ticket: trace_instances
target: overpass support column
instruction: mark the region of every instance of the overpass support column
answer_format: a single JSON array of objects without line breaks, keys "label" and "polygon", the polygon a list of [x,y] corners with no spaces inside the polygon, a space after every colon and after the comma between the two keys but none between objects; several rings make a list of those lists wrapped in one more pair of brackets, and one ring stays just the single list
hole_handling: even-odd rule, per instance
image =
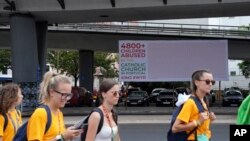
[{"label": "overpass support column", "polygon": [[37,39],[38,56],[39,71],[38,76],[39,77],[38,80],[41,81],[44,73],[46,72],[46,64],[47,48],[47,35],[48,27],[48,23],[44,21],[45,22],[36,22]]},{"label": "overpass support column", "polygon": [[38,61],[37,50],[37,42],[36,27],[34,18],[29,15],[15,14],[11,16],[10,25],[11,40],[12,54],[12,63],[13,81],[18,83],[21,82],[36,82],[37,80]]},{"label": "overpass support column", "polygon": [[79,53],[79,60],[80,58],[79,62],[80,78],[79,76],[80,87],[84,87],[91,92],[93,92],[93,70],[94,66],[93,68],[94,60],[93,62],[94,58],[94,52],[89,50],[80,50]]}]

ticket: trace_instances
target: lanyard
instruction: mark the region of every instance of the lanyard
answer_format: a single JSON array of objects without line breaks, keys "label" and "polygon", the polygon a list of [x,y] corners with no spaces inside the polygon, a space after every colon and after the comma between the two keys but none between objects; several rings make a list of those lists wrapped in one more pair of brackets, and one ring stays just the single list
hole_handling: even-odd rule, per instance
[{"label": "lanyard", "polygon": [[108,121],[109,125],[111,129],[111,132],[112,136],[111,141],[115,140],[114,139],[113,140],[114,136],[113,128],[112,127],[110,118],[107,111],[106,107],[102,104],[103,110],[106,117]]},{"label": "lanyard", "polygon": [[12,124],[14,128],[15,134],[16,132],[19,127],[19,121],[17,115],[17,113],[15,113],[16,119],[16,123],[9,112],[8,115],[11,120]]}]

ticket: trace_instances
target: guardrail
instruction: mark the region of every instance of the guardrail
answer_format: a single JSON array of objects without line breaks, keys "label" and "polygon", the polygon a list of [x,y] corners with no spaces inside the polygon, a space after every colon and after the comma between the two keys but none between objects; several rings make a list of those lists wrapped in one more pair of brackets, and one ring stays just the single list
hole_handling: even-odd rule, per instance
[{"label": "guardrail", "polygon": [[[250,39],[250,27],[238,26],[213,25],[190,24],[165,23],[142,22],[104,22],[102,23],[79,23],[75,24],[75,23],[53,25],[48,27],[49,30],[75,31],[79,31],[100,32],[119,33],[142,34],[163,35],[167,35],[190,36],[204,37],[225,38],[248,39]],[[7,29],[10,27],[8,26],[0,26],[0,29]]]},{"label": "guardrail", "polygon": [[220,38],[232,38],[249,39],[250,37],[250,32],[249,27],[237,26],[212,25],[208,25],[188,24],[164,23],[141,22],[109,22],[107,23],[90,23],[68,24],[60,24],[56,26],[50,26],[50,28],[48,29],[55,30],[65,30],[86,31],[105,32],[120,33],[124,33],[143,34],[147,34],[168,35],[191,36],[211,37]]}]

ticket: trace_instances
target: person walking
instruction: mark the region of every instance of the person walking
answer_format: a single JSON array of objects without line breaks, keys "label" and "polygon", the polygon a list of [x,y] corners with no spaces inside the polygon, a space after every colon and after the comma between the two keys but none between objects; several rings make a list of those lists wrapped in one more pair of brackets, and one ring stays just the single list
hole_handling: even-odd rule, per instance
[{"label": "person walking", "polygon": [[21,89],[18,84],[12,83],[8,83],[10,84],[6,84],[1,88],[0,93],[0,112],[1,110],[0,119],[0,141],[11,141],[13,138],[18,129],[22,123],[22,119],[21,112],[15,108],[19,105],[20,105],[23,99],[23,95],[22,94]]},{"label": "person walking", "polygon": [[185,102],[177,118],[174,123],[172,128],[172,132],[175,133],[183,131],[185,131],[188,133],[197,127],[196,131],[197,135],[197,137],[196,138],[194,133],[193,133],[189,136],[187,140],[192,140],[205,141],[209,141],[211,137],[211,132],[210,127],[211,121],[215,120],[216,118],[215,114],[212,112],[208,111],[208,106],[205,101],[204,98],[206,95],[210,93],[212,86],[216,83],[214,82],[212,73],[207,70],[196,70],[192,75],[192,83],[191,81],[192,87],[192,96],[198,99],[201,103],[204,110],[204,112],[200,113],[198,108],[194,100],[190,98]]},{"label": "person walking", "polygon": [[237,121],[235,122],[239,125],[250,125],[250,113],[249,115],[250,111],[250,91],[249,94],[243,101],[240,106],[238,110],[237,117]]},{"label": "person walking", "polygon": [[97,133],[98,128],[101,118],[101,114],[97,112],[93,112],[90,116],[88,122],[88,128],[86,136],[86,141],[120,141],[120,138],[118,132],[117,117],[115,112],[114,111],[114,106],[117,105],[119,98],[119,86],[117,82],[115,80],[111,79],[104,79],[100,85],[99,92],[101,94],[102,98],[102,103],[98,108],[100,109],[103,114],[104,118],[103,119],[103,124],[101,129],[99,133]]},{"label": "person walking", "polygon": [[60,109],[64,107],[67,101],[71,99],[72,95],[71,91],[72,87],[71,82],[67,76],[61,74],[57,74],[53,72],[49,71],[50,72],[45,73],[42,81],[40,85],[40,96],[39,94],[40,103],[46,106],[48,106],[51,112],[51,123],[50,127],[45,134],[45,128],[47,121],[47,114],[45,108],[36,108],[36,109],[32,114],[29,120],[28,119],[27,134],[28,141],[42,141],[46,140],[53,141],[59,141],[70,140],[78,136],[82,131],[82,129],[74,129],[73,127],[65,128],[64,120],[62,111]]}]

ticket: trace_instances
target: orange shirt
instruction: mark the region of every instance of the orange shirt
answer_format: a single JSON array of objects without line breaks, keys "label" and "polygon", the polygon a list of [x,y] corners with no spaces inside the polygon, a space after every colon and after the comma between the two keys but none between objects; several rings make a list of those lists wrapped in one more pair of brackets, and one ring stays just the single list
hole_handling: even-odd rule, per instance
[{"label": "orange shirt", "polygon": [[[177,117],[177,119],[178,119],[186,123],[187,123],[191,122],[195,120],[198,120],[199,116],[199,112],[198,108],[195,103],[194,100],[189,98],[184,104],[182,109]],[[210,124],[210,119],[207,119],[198,127],[197,132],[198,136],[200,134],[207,134],[205,135],[209,138],[211,137]],[[188,140],[194,140],[195,138],[194,133],[189,136]],[[190,130],[186,132],[189,132],[193,129]]]},{"label": "orange shirt", "polygon": [[14,111],[9,112],[6,114],[8,118],[8,123],[6,127],[5,131],[3,131],[4,125],[4,119],[3,115],[0,115],[0,137],[2,137],[2,140],[5,141],[12,141],[15,134],[18,128],[21,126],[22,122],[22,118],[19,110],[19,114],[18,115],[17,110],[12,110]]},{"label": "orange shirt", "polygon": [[47,121],[47,114],[45,109],[43,108],[37,108],[34,112],[30,118],[28,122],[27,132],[27,136],[28,140],[34,140],[45,141],[50,140],[56,137],[56,135],[62,134],[65,130],[65,126],[62,112],[61,111],[56,114],[55,114],[51,112],[51,123],[50,127],[46,133],[44,136],[44,134]]}]

